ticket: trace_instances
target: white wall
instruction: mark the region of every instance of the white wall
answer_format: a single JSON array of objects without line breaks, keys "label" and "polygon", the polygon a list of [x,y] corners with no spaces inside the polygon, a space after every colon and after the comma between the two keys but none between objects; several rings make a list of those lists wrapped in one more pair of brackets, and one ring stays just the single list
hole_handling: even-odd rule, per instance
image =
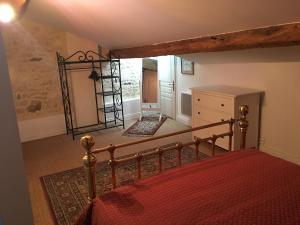
[{"label": "white wall", "polygon": [[298,146],[300,121],[299,117],[300,109],[300,47],[288,47],[284,48],[261,49],[214,53],[209,53],[186,55],[184,57],[195,62],[195,76],[183,75],[180,72],[180,59],[177,57],[177,119],[182,121],[186,120],[188,122],[189,118],[182,115],[180,108],[180,95],[182,91],[187,91],[191,87],[206,85],[218,85],[218,84],[253,88],[265,91],[265,94],[262,105],[261,126],[261,143],[260,147],[262,150],[294,162],[300,164],[300,152]]},{"label": "white wall", "polygon": [[[64,116],[63,114],[54,116],[35,119],[22,121],[18,122],[19,131],[21,142],[26,142],[30,141],[49,137],[57,135],[65,134],[66,132]],[[140,99],[132,99],[130,100],[124,100],[123,103],[124,111],[124,115],[125,119],[133,119],[139,117],[140,109]]]},{"label": "white wall", "polygon": [[44,138],[62,134],[66,133],[65,121],[64,114],[60,114],[60,115],[53,116],[34,119],[21,121],[18,121],[19,132],[20,136],[21,142],[25,142]]},{"label": "white wall", "polygon": [[[72,111],[76,119],[73,122],[78,124],[79,126],[90,123],[95,123],[96,121],[95,98],[93,88],[93,82],[86,77],[88,76],[87,71],[80,71],[78,72],[71,72],[73,76],[69,76],[70,86],[72,87],[70,91],[73,104]],[[21,141],[24,142],[48,137],[62,134],[66,133],[64,114],[57,115],[33,119],[28,120],[18,121],[18,124]],[[77,36],[75,36],[69,33],[66,33],[66,45],[67,55],[70,55],[79,50],[87,51],[88,50],[98,51],[96,43]],[[58,71],[57,72],[57,76],[59,76]],[[53,52],[54,55],[54,49]]]},{"label": "white wall", "polygon": [[[97,114],[95,106],[96,102],[94,92],[94,83],[91,79],[87,79],[90,74],[91,70],[89,68],[88,70],[68,71],[68,78],[70,81],[70,87],[72,107],[73,118],[74,118],[73,122],[74,126],[78,126],[78,127],[97,123]],[[90,50],[97,53],[98,51],[97,43],[88,40],[74,35],[70,33],[66,33],[67,53],[65,57],[71,55],[80,50],[86,52]],[[78,60],[78,55],[69,60]],[[98,98],[99,101],[102,98]],[[91,55],[95,57],[92,53]]]},{"label": "white wall", "polygon": [[17,126],[16,112],[15,111],[10,80],[6,61],[4,51],[1,30],[0,33],[0,100],[1,104],[0,113],[0,122],[1,126],[0,137],[0,157],[1,161],[0,166],[0,223],[7,225],[33,225],[32,213],[25,177],[23,156]]},{"label": "white wall", "polygon": [[[89,124],[93,124],[97,122],[96,116],[95,101],[93,82],[88,78],[90,71],[84,70],[86,71],[72,72],[70,81],[71,85],[71,96],[73,104],[72,110],[74,114],[75,120],[74,122],[79,126],[83,126]],[[64,114],[34,119],[19,121],[18,124],[21,141],[24,142],[49,137],[66,133]],[[67,54],[70,55],[79,50],[87,51],[89,50],[98,51],[96,43],[74,35],[66,32]],[[133,79],[135,81],[140,79],[142,68],[142,59],[129,59],[127,60],[122,60],[122,77],[125,80]],[[140,109],[140,100],[135,98],[136,99],[124,99],[124,115],[126,119],[138,118]],[[127,90],[126,97],[130,96],[131,92]],[[99,103],[102,99],[98,98]],[[101,113],[100,118],[101,120]]]},{"label": "white wall", "polygon": [[125,119],[131,119],[138,118],[140,114],[140,99],[133,99],[129,100],[125,100],[123,101],[123,105],[124,115]]},{"label": "white wall", "polygon": [[140,98],[140,80],[142,76],[142,59],[140,58],[134,58],[132,59],[122,59],[120,60],[121,64],[121,69],[122,87],[123,99],[133,99]]}]

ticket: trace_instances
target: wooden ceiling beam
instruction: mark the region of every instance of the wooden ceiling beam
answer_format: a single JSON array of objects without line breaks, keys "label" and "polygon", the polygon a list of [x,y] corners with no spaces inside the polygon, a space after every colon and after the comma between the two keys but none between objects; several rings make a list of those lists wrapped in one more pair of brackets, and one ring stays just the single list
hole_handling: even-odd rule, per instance
[{"label": "wooden ceiling beam", "polygon": [[177,41],[155,44],[136,47],[111,50],[112,55],[122,58],[138,58],[155,56],[166,55],[178,55],[195,53],[206,52],[214,52],[232,50],[236,50],[256,48],[278,47],[300,45],[300,22],[293,23],[259,28],[235,32],[202,37]]}]

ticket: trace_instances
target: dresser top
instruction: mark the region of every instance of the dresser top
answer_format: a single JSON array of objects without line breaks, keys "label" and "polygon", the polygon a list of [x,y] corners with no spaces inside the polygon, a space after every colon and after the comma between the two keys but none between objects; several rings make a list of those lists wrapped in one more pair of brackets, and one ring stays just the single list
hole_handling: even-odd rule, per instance
[{"label": "dresser top", "polygon": [[196,90],[206,92],[206,93],[221,94],[235,97],[236,96],[252,94],[258,94],[263,93],[263,91],[254,89],[240,87],[228,86],[223,85],[220,85],[216,86],[202,86],[191,88],[191,90]]}]

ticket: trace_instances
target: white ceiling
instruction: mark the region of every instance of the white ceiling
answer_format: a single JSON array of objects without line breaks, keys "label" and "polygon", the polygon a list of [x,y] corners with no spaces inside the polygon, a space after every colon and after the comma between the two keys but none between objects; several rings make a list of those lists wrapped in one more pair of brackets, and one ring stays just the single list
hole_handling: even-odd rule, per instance
[{"label": "white ceiling", "polygon": [[104,46],[108,48],[122,48],[177,40],[234,31],[254,28],[264,26],[300,21],[300,0],[31,0],[26,16],[43,23],[49,24],[63,30],[84,36],[96,41]]}]

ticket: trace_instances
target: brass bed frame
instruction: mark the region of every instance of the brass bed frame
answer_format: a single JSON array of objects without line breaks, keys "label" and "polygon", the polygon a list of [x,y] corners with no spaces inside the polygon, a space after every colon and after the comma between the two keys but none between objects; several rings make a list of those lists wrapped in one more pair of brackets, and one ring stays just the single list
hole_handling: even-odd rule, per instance
[{"label": "brass bed frame", "polygon": [[[182,162],[181,156],[183,147],[186,146],[195,145],[196,160],[199,160],[199,143],[211,141],[211,146],[212,156],[215,156],[215,144],[217,139],[229,136],[229,141],[228,148],[230,152],[232,149],[233,125],[238,122],[241,134],[240,148],[245,150],[246,144],[246,137],[248,125],[247,116],[249,110],[247,105],[243,105],[239,107],[241,116],[239,119],[232,119],[192,128],[176,132],[166,134],[145,139],[131,142],[114,145],[110,145],[105,147],[92,150],[95,143],[93,137],[88,135],[81,138],[81,144],[85,149],[86,152],[83,158],[83,164],[87,174],[88,190],[88,198],[89,204],[96,196],[95,169],[97,160],[94,154],[105,152],[109,152],[110,156],[109,164],[110,164],[112,176],[112,189],[116,188],[116,165],[119,163],[135,159],[137,164],[137,175],[138,179],[141,179],[141,161],[144,156],[146,156],[158,154],[159,172],[162,172],[162,158],[163,152],[168,150],[177,149],[177,166],[181,166]],[[216,135],[215,134],[209,137],[203,139],[197,138],[190,142],[185,143],[177,142],[175,146],[165,147],[159,146],[144,153],[139,153],[120,159],[115,159],[114,153],[118,149],[151,141],[181,134],[203,129],[219,126],[224,124],[228,124],[229,128],[228,132]]]}]

